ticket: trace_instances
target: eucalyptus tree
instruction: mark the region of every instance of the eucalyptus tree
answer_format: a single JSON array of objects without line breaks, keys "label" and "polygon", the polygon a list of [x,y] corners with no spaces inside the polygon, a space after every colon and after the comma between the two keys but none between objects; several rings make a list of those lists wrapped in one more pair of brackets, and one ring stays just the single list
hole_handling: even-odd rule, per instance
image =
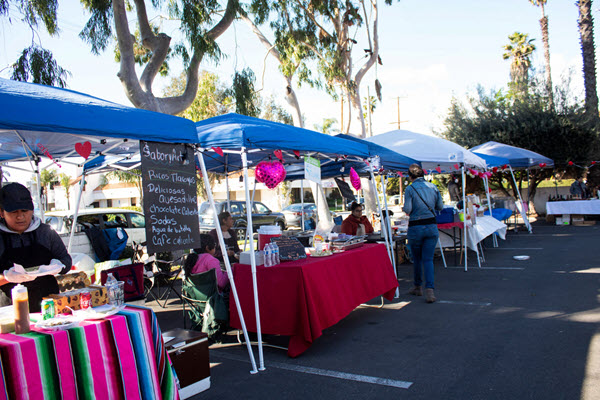
[{"label": "eucalyptus tree", "polygon": [[[117,59],[120,64],[118,75],[128,98],[135,107],[174,115],[180,113],[189,107],[195,99],[198,89],[200,64],[205,56],[217,61],[222,56],[216,41],[229,27],[233,21],[239,6],[238,0],[228,0],[224,10],[217,0],[198,2],[183,0],[176,1],[154,0],[149,5],[156,12],[166,12],[170,19],[179,21],[179,30],[183,36],[179,43],[171,44],[172,38],[164,32],[160,32],[150,22],[146,0],[134,0],[130,2],[123,0],[79,0],[91,15],[79,37],[90,44],[92,52],[96,54],[106,50],[116,35]],[[183,62],[186,74],[186,85],[182,94],[174,96],[160,97],[154,94],[152,86],[157,75],[165,69],[165,64],[170,57],[179,57]],[[139,31],[139,40],[131,32],[129,21],[134,15]],[[136,70],[136,65],[142,66],[142,72],[139,78]]]},{"label": "eucalyptus tree", "polygon": [[540,7],[541,11],[541,17],[539,21],[542,34],[542,40],[544,48],[545,69],[546,79],[546,89],[548,93],[549,105],[550,107],[554,107],[554,101],[552,80],[551,73],[550,55],[549,44],[548,22],[548,18],[545,12],[545,6],[548,0],[529,0],[529,2],[535,6]]},{"label": "eucalyptus tree", "polygon": [[596,75],[595,54],[595,49],[593,29],[592,0],[578,0],[576,4],[579,10],[579,18],[578,22],[579,28],[581,46],[583,61],[583,71],[585,94],[585,106],[588,116],[598,119],[598,101]]},{"label": "eucalyptus tree", "polygon": [[533,43],[534,39],[529,39],[528,34],[524,34],[519,32],[515,32],[509,36],[510,43],[504,46],[505,53],[503,55],[504,60],[511,59],[510,73],[511,85],[516,94],[525,94],[527,91],[529,80],[529,72],[531,65],[531,55],[536,48]]},{"label": "eucalyptus tree", "polygon": [[50,36],[57,36],[59,32],[57,17],[58,0],[30,0],[26,1],[20,0],[14,1],[0,0],[0,16],[6,16],[9,23],[18,20],[27,25],[31,32],[31,41],[29,46],[24,48],[18,59],[9,67],[12,71],[11,79],[53,86],[65,87],[67,77],[71,74],[66,69],[62,68],[54,58],[53,53],[44,48],[39,38],[38,31],[41,24]]},{"label": "eucalyptus tree", "polygon": [[[351,112],[347,113],[346,134],[350,131],[353,117],[358,123],[357,133],[365,138],[366,132],[361,103],[360,88],[362,80],[371,67],[379,60],[378,13],[379,9],[376,0],[317,1],[295,0],[253,0],[249,12],[255,16],[254,23],[259,26],[268,22],[276,37],[272,46],[277,52],[280,62],[280,68],[286,78],[297,74],[299,84],[306,83],[326,90],[332,97],[337,98],[339,89],[349,105]],[[356,59],[361,59],[362,65],[355,71]],[[385,4],[391,4],[393,0],[385,0]],[[363,42],[358,46],[358,38]],[[314,62],[317,66],[315,74]],[[356,56],[357,51],[361,56]]]}]

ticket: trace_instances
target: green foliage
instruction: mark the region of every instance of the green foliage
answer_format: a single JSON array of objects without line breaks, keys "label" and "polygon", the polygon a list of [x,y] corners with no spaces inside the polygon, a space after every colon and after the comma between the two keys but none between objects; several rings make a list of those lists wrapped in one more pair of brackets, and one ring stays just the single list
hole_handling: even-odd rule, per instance
[{"label": "green foliage", "polygon": [[503,46],[506,51],[503,55],[503,60],[511,59],[511,71],[510,69],[511,82],[510,87],[517,93],[525,92],[527,89],[529,78],[529,72],[531,65],[531,55],[536,48],[533,44],[534,39],[528,39],[528,35],[519,32],[515,32],[509,36],[510,44]]},{"label": "green foliage", "polygon": [[11,5],[15,6],[22,21],[29,25],[32,31],[39,25],[40,21],[44,24],[47,32],[52,36],[58,34],[57,18],[58,0],[19,0],[11,2],[8,0],[0,0],[0,15],[10,16],[10,7]]},{"label": "green foliage", "polygon": [[236,72],[234,76],[232,88],[227,92],[235,101],[235,112],[242,115],[257,117],[260,115],[260,109],[257,104],[259,104],[258,100],[258,96],[254,88],[255,76],[252,70],[247,68],[240,72]]},{"label": "green foliage", "polygon": [[80,0],[85,9],[92,14],[79,35],[80,39],[90,44],[92,53],[97,55],[101,52],[105,50],[112,36],[112,27],[111,22],[113,17],[112,4],[111,0]]},{"label": "green foliage", "polygon": [[337,133],[339,133],[339,129],[334,127],[338,122],[336,118],[324,118],[323,120],[323,124],[321,125],[316,124],[314,125],[314,129],[320,132],[330,135]]},{"label": "green foliage", "polygon": [[487,95],[480,86],[476,97],[470,96],[468,107],[454,98],[444,123],[445,129],[441,136],[468,148],[489,141],[495,141],[535,151],[553,159],[556,165],[564,165],[570,160],[587,160],[589,151],[598,134],[598,126],[584,116],[584,108],[579,105],[570,105],[564,97],[559,96],[555,109],[550,109],[542,86],[535,86],[533,92],[517,99],[510,99],[502,90],[492,91]]},{"label": "green foliage", "polygon": [[290,125],[293,125],[293,119],[291,115],[281,106],[276,102],[272,95],[268,99],[261,101],[261,111],[262,109],[261,118],[270,121],[278,122]]},{"label": "green foliage", "polygon": [[70,72],[60,67],[54,58],[51,52],[36,45],[32,45],[24,50],[19,58],[13,66],[13,72],[11,79],[18,81],[30,82],[52,86],[58,86],[62,88],[66,87],[66,79]]},{"label": "green foliage", "polygon": [[[232,100],[224,86],[220,81],[218,75],[204,71],[200,73],[198,91],[195,99],[188,109],[178,115],[196,122],[202,120],[227,113],[232,104]],[[163,96],[176,96],[180,95],[184,92],[186,84],[186,75],[183,71],[180,76],[176,78],[172,78],[170,85],[165,88],[163,92]]]},{"label": "green foliage", "polygon": [[388,179],[386,187],[386,194],[389,195],[394,195],[398,194],[400,190],[399,185],[399,179],[401,179],[397,177],[393,177]]}]

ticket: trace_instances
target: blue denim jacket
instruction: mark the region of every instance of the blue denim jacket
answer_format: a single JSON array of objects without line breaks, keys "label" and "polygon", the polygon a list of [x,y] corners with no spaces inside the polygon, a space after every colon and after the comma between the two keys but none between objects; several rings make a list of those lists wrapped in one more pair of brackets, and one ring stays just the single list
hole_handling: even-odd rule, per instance
[{"label": "blue denim jacket", "polygon": [[442,211],[443,207],[443,202],[440,194],[437,188],[434,184],[427,182],[422,177],[417,179],[405,190],[405,202],[402,210],[409,216],[409,220],[418,220],[431,218],[435,216],[424,203],[415,191],[416,190],[432,210]]}]

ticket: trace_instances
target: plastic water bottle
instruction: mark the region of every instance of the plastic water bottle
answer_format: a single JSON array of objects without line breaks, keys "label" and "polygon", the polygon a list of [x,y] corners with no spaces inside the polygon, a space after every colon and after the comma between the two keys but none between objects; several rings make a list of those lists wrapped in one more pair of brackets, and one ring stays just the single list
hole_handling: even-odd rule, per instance
[{"label": "plastic water bottle", "polygon": [[273,251],[273,265],[277,265],[280,264],[279,251],[278,245],[276,243],[272,243]]},{"label": "plastic water bottle", "polygon": [[265,267],[269,267],[273,265],[272,262],[272,252],[271,245],[269,244],[267,244],[264,249],[265,254],[264,263]]},{"label": "plastic water bottle", "polygon": [[116,290],[118,285],[117,280],[113,275],[114,274],[110,273],[107,276],[107,281],[106,279],[105,286],[107,291],[109,303],[113,305],[116,305],[115,293]]}]

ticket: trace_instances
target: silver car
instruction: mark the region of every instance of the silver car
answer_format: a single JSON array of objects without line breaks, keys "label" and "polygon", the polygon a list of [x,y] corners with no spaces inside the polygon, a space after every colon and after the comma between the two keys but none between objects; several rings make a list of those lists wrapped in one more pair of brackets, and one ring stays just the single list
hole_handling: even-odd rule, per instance
[{"label": "silver car", "polygon": [[[293,226],[297,227],[301,227],[302,213],[301,214],[302,207],[302,203],[297,203],[286,206],[282,211],[285,217],[287,227]],[[304,220],[316,219],[317,213],[317,206],[313,203],[304,203]]]}]

